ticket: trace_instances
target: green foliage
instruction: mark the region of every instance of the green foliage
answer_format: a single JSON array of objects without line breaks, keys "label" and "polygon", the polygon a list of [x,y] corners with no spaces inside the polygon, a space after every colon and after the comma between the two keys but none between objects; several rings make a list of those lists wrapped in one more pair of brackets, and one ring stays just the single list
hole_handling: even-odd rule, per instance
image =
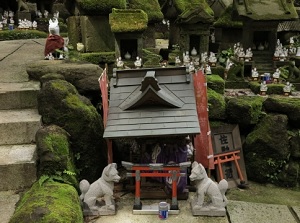
[{"label": "green foliage", "polygon": [[0,41],[10,40],[23,39],[32,39],[43,38],[47,38],[48,34],[47,33],[35,30],[19,30],[15,29],[13,30],[6,30],[0,31]]},{"label": "green foliage", "polygon": [[227,48],[229,49],[223,50],[222,49],[221,53],[219,53],[218,58],[219,63],[223,66],[226,67],[226,63],[228,59],[232,57],[234,54],[233,49],[231,48]]}]

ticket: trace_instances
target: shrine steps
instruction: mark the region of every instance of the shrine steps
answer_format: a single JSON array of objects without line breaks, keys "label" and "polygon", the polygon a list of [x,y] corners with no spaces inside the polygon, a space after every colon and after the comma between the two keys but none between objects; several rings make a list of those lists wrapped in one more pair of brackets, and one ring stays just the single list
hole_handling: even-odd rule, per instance
[{"label": "shrine steps", "polygon": [[41,126],[41,118],[36,108],[37,106],[37,94],[39,90],[39,83],[28,81],[30,82],[16,83],[0,83],[0,176],[1,182],[0,187],[0,191],[16,190],[29,188],[36,179],[36,153],[35,136],[36,132]]},{"label": "shrine steps", "polygon": [[255,62],[255,66],[260,74],[268,73],[273,74],[274,70],[273,62],[272,57],[272,53],[268,51],[254,51],[253,54],[253,59]]}]

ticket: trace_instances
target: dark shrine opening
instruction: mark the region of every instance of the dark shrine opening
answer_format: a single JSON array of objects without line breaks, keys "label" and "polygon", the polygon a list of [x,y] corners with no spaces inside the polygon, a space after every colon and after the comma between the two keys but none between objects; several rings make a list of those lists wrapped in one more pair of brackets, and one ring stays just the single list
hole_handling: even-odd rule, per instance
[{"label": "dark shrine opening", "polygon": [[[121,39],[120,42],[120,54],[123,59],[131,59],[136,60],[134,59],[138,56],[137,53],[137,47],[138,49],[137,39]],[[130,58],[126,56],[130,55]]]},{"label": "dark shrine opening", "polygon": [[263,50],[268,50],[269,48],[269,41],[270,31],[255,31],[253,34],[253,42],[255,45],[257,50],[260,46],[263,46],[264,47]]},{"label": "dark shrine opening", "polygon": [[189,51],[190,53],[194,47],[195,47],[195,48],[199,54],[200,50],[200,35],[191,35],[189,36],[190,40],[189,38],[190,41],[189,48],[190,46]]}]

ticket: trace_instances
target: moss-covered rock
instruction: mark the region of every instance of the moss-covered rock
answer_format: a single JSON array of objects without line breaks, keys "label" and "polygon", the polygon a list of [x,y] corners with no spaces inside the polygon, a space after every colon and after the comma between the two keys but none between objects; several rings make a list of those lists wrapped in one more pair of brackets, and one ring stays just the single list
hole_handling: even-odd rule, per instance
[{"label": "moss-covered rock", "polygon": [[140,32],[144,31],[147,27],[148,20],[148,16],[143,10],[139,9],[116,9],[114,8],[112,12],[109,16],[109,23],[111,27],[112,32],[116,33],[125,32]]},{"label": "moss-covered rock", "polygon": [[41,85],[44,85],[42,84],[50,80],[55,80],[59,79],[61,80],[65,80],[65,77],[63,75],[55,73],[51,73],[43,75],[40,79]]},{"label": "moss-covered rock", "polygon": [[264,98],[256,96],[240,96],[242,97],[228,98],[226,112],[228,119],[231,123],[237,123],[243,128],[248,126],[257,124],[261,116],[262,112],[262,107]]},{"label": "moss-covered rock", "polygon": [[[268,87],[267,92],[268,95],[275,94],[283,95],[283,87],[286,85],[282,84],[268,84],[267,87]],[[259,94],[260,92],[260,84],[259,82],[251,81],[253,82],[249,82],[249,87],[254,93]]]},{"label": "moss-covered rock", "polygon": [[66,130],[70,135],[71,147],[74,154],[77,158],[75,161],[76,167],[80,172],[79,179],[86,178],[89,182],[93,182],[101,176],[102,169],[107,165],[107,148],[105,140],[103,138],[103,132],[104,130],[101,116],[98,114],[95,108],[88,99],[78,94],[76,88],[71,84],[62,80],[53,80],[45,83],[40,91],[38,95],[38,108],[39,112],[42,116],[42,120],[45,125],[54,124],[59,126]]},{"label": "moss-covered rock", "polygon": [[218,75],[209,75],[205,76],[207,77],[207,86],[213,90],[220,94],[224,94],[225,88],[225,83],[223,79]]},{"label": "moss-covered rock", "polygon": [[81,13],[81,15],[108,15],[112,10],[112,8],[126,9],[126,0],[76,0],[77,3],[80,11]]},{"label": "moss-covered rock", "polygon": [[38,223],[83,223],[83,216],[78,195],[76,190],[71,185],[54,182],[47,181],[41,185],[37,182],[33,185],[31,189],[24,194],[21,199],[17,204],[14,215],[12,217],[9,222],[12,223],[27,223],[31,222]]},{"label": "moss-covered rock", "polygon": [[226,105],[224,96],[209,88],[208,89],[208,96],[209,114],[209,119],[217,119],[222,120],[226,118]]},{"label": "moss-covered rock", "polygon": [[[76,172],[73,159],[73,154],[71,151],[69,139],[69,134],[65,130],[58,126],[52,125],[41,128],[37,131],[36,135],[36,139],[38,159],[38,177],[45,176],[54,176],[61,177],[63,181],[71,184],[77,188],[78,184],[75,174]],[[71,173],[73,174],[66,174]]]},{"label": "moss-covered rock", "polygon": [[293,157],[299,159],[300,159],[300,129],[295,129],[289,132],[290,134],[290,143],[291,153],[291,157]]},{"label": "moss-covered rock", "polygon": [[288,119],[286,115],[266,115],[257,125],[253,131],[247,135],[244,147],[245,160],[248,178],[255,181],[263,183],[268,182],[274,183],[278,183],[278,174],[283,170],[290,153],[289,146],[287,125],[288,123]]},{"label": "moss-covered rock", "polygon": [[274,96],[272,97],[268,97],[263,104],[264,109],[268,112],[280,113],[285,114],[288,116],[290,124],[296,127],[300,127],[300,100],[296,98],[290,98],[279,96]]},{"label": "moss-covered rock", "polygon": [[278,175],[278,179],[279,183],[277,183],[281,186],[290,187],[299,187],[300,185],[300,177],[299,173],[300,169],[300,160],[298,159],[291,159],[287,164],[285,167],[284,171],[280,172]]}]

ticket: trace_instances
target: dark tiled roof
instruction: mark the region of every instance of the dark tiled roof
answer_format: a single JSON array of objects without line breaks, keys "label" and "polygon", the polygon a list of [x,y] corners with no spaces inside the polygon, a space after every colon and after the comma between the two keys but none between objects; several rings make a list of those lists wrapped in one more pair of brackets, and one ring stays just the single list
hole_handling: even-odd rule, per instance
[{"label": "dark tiled roof", "polygon": [[196,134],[200,133],[200,129],[197,115],[193,85],[191,75],[187,72],[185,67],[179,67],[175,68],[161,68],[143,69],[115,70],[112,78],[110,82],[110,96],[108,122],[104,134],[104,138],[133,137],[166,136]]},{"label": "dark tiled roof", "polygon": [[285,31],[300,31],[300,21],[298,20],[294,21],[288,21],[280,22],[277,29],[278,32]]}]

